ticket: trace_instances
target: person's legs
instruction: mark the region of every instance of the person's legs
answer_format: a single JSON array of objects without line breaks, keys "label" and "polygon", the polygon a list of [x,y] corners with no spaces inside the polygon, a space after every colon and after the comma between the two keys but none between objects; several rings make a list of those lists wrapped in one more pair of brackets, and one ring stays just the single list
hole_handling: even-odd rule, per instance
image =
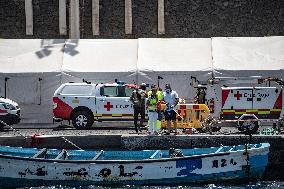
[{"label": "person's legs", "polygon": [[141,129],[143,126],[145,119],[145,109],[146,108],[142,107],[140,109],[141,120],[140,118],[140,126],[139,124],[140,128],[139,126],[139,131],[141,131]]},{"label": "person's legs", "polygon": [[134,107],[134,124],[136,133],[138,133],[138,130],[137,126],[138,122],[137,124],[138,120],[138,117],[139,111],[137,107]]},{"label": "person's legs", "polygon": [[174,125],[175,133],[177,133],[177,126],[176,117],[176,113],[173,109],[171,112],[171,120],[172,120]]},{"label": "person's legs", "polygon": [[154,112],[150,112],[148,113],[149,121],[149,133],[152,134],[153,134],[153,123],[154,119],[153,121],[154,117]]},{"label": "person's legs", "polygon": [[157,131],[157,125],[158,113],[157,112],[153,112],[153,131],[156,135]]},{"label": "person's legs", "polygon": [[171,129],[171,123],[170,116],[170,112],[166,111],[164,111],[165,121],[166,119],[167,123],[168,133],[170,133]]}]

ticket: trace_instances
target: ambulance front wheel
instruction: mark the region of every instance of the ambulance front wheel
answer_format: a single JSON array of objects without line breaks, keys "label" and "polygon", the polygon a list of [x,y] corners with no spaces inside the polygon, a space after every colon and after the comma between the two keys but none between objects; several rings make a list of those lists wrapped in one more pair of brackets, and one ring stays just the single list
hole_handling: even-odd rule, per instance
[{"label": "ambulance front wheel", "polygon": [[94,118],[92,114],[89,111],[85,110],[79,110],[75,112],[74,112],[72,116],[72,122],[73,126],[77,129],[88,129],[92,126],[94,122]]}]

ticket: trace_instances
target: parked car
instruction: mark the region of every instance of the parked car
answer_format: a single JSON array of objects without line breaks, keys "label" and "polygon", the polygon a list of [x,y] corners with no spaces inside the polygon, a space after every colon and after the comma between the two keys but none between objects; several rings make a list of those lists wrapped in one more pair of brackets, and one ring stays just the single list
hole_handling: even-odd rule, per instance
[{"label": "parked car", "polygon": [[0,98],[0,128],[1,130],[4,126],[16,124],[20,122],[20,109],[17,103],[9,99],[5,98]]}]

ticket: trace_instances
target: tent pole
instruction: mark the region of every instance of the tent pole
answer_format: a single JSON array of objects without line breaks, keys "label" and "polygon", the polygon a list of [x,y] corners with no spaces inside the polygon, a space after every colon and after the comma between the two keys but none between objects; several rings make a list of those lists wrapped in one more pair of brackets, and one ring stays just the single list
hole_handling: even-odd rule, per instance
[{"label": "tent pole", "polygon": [[41,92],[41,84],[42,78],[39,78],[38,82],[39,80],[39,94],[40,92],[39,100],[39,104],[37,105],[41,105],[41,100],[42,102],[41,95],[42,97]]},{"label": "tent pole", "polygon": [[7,83],[9,79],[8,77],[5,77],[5,91],[4,98],[7,98]]}]

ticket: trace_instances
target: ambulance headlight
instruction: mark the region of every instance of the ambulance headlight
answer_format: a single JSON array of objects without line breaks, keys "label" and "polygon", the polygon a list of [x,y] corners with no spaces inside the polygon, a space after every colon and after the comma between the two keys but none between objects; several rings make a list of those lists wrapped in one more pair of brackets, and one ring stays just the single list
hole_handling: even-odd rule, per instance
[{"label": "ambulance headlight", "polygon": [[12,105],[7,103],[3,103],[3,105],[5,109],[16,110],[16,107]]}]

